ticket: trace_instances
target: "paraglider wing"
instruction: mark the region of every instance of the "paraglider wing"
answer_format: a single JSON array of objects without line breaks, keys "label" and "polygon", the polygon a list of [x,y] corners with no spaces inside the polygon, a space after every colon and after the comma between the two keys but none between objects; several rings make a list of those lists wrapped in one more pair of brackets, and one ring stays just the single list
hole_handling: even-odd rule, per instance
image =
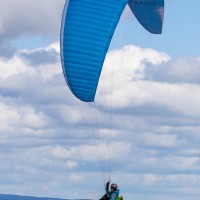
[{"label": "paraglider wing", "polygon": [[164,16],[164,0],[129,0],[129,2],[128,3],[130,8],[137,19],[144,28],[151,33],[156,34],[160,34],[162,33],[162,29]]},{"label": "paraglider wing", "polygon": [[94,101],[96,91],[103,63],[112,37],[117,24],[125,6],[129,0],[119,0],[115,1],[111,0],[70,0],[66,2],[63,16],[61,32],[61,56],[64,75],[67,83],[70,89],[74,95],[78,98],[83,101],[90,102]]}]

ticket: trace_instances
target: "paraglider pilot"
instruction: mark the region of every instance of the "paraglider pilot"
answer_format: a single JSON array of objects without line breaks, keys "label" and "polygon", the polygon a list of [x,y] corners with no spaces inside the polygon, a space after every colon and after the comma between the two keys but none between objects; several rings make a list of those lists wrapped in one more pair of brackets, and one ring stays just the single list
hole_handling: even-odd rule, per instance
[{"label": "paraglider pilot", "polygon": [[[119,195],[119,190],[117,184],[113,183],[111,184],[110,189],[109,191],[109,189],[110,181],[108,181],[105,186],[105,188],[106,194],[99,200],[114,200],[118,199]],[[124,198],[120,196],[120,198],[121,200]]]}]

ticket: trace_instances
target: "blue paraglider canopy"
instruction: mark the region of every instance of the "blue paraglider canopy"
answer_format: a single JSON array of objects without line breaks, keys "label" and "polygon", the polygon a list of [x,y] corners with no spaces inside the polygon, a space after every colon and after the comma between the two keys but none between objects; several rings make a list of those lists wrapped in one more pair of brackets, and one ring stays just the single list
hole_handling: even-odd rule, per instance
[{"label": "blue paraglider canopy", "polygon": [[74,95],[82,101],[90,102],[94,101],[99,79],[106,54],[107,53],[112,36],[122,13],[126,5],[128,4],[133,13],[142,26],[151,33],[158,34],[162,33],[162,28],[164,12],[164,0],[100,0],[102,1],[94,0],[70,0],[66,2],[63,14],[61,33],[61,56],[64,75],[68,86]]}]

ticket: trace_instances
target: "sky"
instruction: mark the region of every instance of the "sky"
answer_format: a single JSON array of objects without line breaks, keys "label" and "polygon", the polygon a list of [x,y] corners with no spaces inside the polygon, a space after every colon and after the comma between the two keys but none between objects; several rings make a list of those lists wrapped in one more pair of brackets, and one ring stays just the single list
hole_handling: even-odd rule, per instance
[{"label": "sky", "polygon": [[[141,200],[199,200],[200,194],[200,105],[200,57],[199,42],[200,28],[199,23],[200,13],[198,9],[200,5],[200,1],[165,0],[165,15],[163,31],[163,35],[151,35],[144,30],[126,7],[117,28],[104,64],[95,102],[91,104],[82,103],[73,96],[66,85],[62,71],[59,43],[61,18],[65,0],[0,0],[0,194],[11,194],[79,199],[98,199],[104,192],[103,183],[105,179],[101,164],[106,162],[98,162],[100,158],[107,160],[109,154],[112,180],[118,184],[124,199]],[[112,145],[105,145],[104,142],[112,141]]]}]

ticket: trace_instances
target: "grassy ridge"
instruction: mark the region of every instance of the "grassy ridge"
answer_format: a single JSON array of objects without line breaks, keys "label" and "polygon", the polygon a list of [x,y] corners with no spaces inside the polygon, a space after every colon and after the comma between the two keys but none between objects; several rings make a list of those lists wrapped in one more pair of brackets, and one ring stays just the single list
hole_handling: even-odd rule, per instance
[{"label": "grassy ridge", "polygon": [[[38,197],[26,196],[12,195],[4,194],[0,194],[0,200],[70,200],[68,199],[55,198],[43,197]],[[84,199],[78,199],[80,200],[84,200]],[[85,200],[88,200],[86,198]]]},{"label": "grassy ridge", "polygon": [[11,195],[4,194],[0,194],[0,200],[68,200],[66,199],[52,198],[43,197],[39,197],[25,196]]}]

